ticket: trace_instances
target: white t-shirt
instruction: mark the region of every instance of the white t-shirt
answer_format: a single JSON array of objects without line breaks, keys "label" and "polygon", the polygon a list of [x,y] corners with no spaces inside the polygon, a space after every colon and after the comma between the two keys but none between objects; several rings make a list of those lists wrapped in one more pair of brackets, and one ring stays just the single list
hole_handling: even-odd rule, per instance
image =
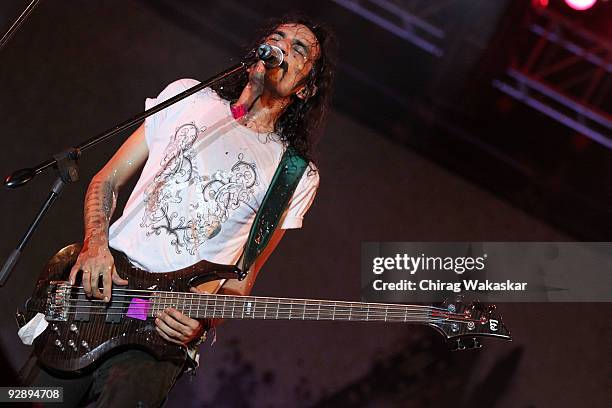
[{"label": "white t-shirt", "polygon": [[[145,122],[145,138],[150,152],[144,168],[120,218],[109,227],[109,246],[125,253],[136,266],[152,272],[168,272],[189,266],[201,260],[224,264],[235,264],[240,257],[256,214],[284,152],[285,148],[276,135],[259,134],[236,122],[232,117],[229,102],[221,98],[211,88],[207,88],[147,118]],[[300,228],[304,215],[312,203],[319,183],[318,173],[307,168],[299,183],[280,224],[283,229]],[[181,79],[169,85],[154,99],[146,99],[146,110],[197,84],[193,79]]]}]

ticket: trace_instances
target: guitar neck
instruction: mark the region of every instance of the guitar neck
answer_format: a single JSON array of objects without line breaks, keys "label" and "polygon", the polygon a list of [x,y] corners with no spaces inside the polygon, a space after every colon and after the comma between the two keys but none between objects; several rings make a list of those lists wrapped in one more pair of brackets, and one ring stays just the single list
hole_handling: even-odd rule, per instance
[{"label": "guitar neck", "polygon": [[168,307],[173,307],[192,318],[201,319],[254,319],[277,320],[330,320],[353,321],[371,321],[425,323],[440,319],[440,310],[429,306],[371,303],[287,298],[219,295],[167,292],[155,292],[151,315]]}]

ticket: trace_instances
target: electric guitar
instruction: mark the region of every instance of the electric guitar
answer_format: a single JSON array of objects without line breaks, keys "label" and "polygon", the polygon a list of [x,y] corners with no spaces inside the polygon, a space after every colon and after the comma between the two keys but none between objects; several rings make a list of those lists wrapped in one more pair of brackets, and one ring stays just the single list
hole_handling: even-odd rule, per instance
[{"label": "electric guitar", "polygon": [[339,321],[377,321],[409,323],[427,325],[437,330],[457,349],[481,348],[480,337],[487,336],[511,340],[511,336],[492,306],[486,308],[477,303],[447,302],[441,306],[372,303],[269,297],[189,293],[189,288],[211,280],[237,278],[242,272],[234,266],[223,265],[202,261],[190,267],[167,273],[152,273],[134,267],[123,253],[112,250],[118,275],[129,280],[128,286],[113,286],[110,303],[87,298],[79,281],[71,286],[66,279],[81,250],[81,244],[72,244],[62,249],[50,259],[38,280],[33,296],[27,300],[24,313],[18,313],[18,322],[23,325],[38,313],[43,313],[48,326],[34,341],[35,353],[42,364],[51,369],[62,371],[81,370],[93,364],[105,354],[127,347],[137,347],[147,350],[158,358],[168,360],[184,358],[184,347],[166,341],[156,333],[154,321],[156,313],[171,306],[194,319],[330,320]]}]

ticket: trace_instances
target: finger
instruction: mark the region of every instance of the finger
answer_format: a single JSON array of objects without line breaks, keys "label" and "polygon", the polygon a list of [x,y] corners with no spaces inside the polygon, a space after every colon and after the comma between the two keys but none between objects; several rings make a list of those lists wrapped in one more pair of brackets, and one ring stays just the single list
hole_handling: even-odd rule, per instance
[{"label": "finger", "polygon": [[108,269],[103,272],[103,277],[102,275],[103,283],[103,298],[105,302],[109,302],[112,294],[112,283],[111,266],[109,266]]},{"label": "finger", "polygon": [[166,334],[170,337],[177,340],[181,340],[186,337],[181,333],[168,325],[162,318],[156,318],[155,322],[158,328],[160,329]]},{"label": "finger", "polygon": [[[189,317],[184,314],[173,308],[168,308],[164,311],[179,322],[193,330],[199,329],[199,322],[196,320]],[[190,336],[194,333],[186,333],[183,331],[182,332]]]},{"label": "finger", "polygon": [[265,64],[263,60],[259,60],[255,65],[254,69],[257,71],[264,72],[265,70]]},{"label": "finger", "polygon": [[170,342],[178,344],[183,345],[183,343],[178,341],[171,338],[163,332],[160,328],[156,327],[156,330],[161,337]]},{"label": "finger", "polygon": [[69,276],[69,281],[70,285],[74,285],[75,281],[76,281],[76,277],[78,273],[81,270],[81,266],[79,262],[75,263],[71,269]]},{"label": "finger", "polygon": [[170,327],[176,331],[188,337],[192,335],[191,328],[187,325],[177,320],[174,316],[170,315],[167,311],[162,312],[158,317]]},{"label": "finger", "polygon": [[112,280],[115,284],[122,285],[126,285],[129,283],[127,279],[124,279],[120,277],[116,270],[114,263],[113,262],[112,269]]},{"label": "finger", "polygon": [[84,268],[81,268],[83,274],[82,277],[82,282],[84,290],[87,296],[91,296],[92,290],[90,282],[90,278],[91,274],[89,270]]},{"label": "finger", "polygon": [[91,291],[91,295],[95,298],[99,299],[103,299],[104,297],[103,293],[100,291],[99,286],[99,279],[100,275],[97,270],[91,272],[90,277]]},{"label": "finger", "polygon": [[210,294],[210,292],[205,290],[201,290],[196,287],[190,287],[190,292],[194,293],[203,294]]}]

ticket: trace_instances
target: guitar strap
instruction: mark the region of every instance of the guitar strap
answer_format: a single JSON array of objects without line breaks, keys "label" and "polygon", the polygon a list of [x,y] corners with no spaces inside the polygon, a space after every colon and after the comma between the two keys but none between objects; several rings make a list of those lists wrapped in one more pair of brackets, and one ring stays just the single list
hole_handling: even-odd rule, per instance
[{"label": "guitar strap", "polygon": [[244,279],[253,263],[266,247],[280,220],[307,166],[308,162],[293,149],[289,146],[283,155],[254,220],[241,257],[236,265],[242,272],[238,280]]}]

